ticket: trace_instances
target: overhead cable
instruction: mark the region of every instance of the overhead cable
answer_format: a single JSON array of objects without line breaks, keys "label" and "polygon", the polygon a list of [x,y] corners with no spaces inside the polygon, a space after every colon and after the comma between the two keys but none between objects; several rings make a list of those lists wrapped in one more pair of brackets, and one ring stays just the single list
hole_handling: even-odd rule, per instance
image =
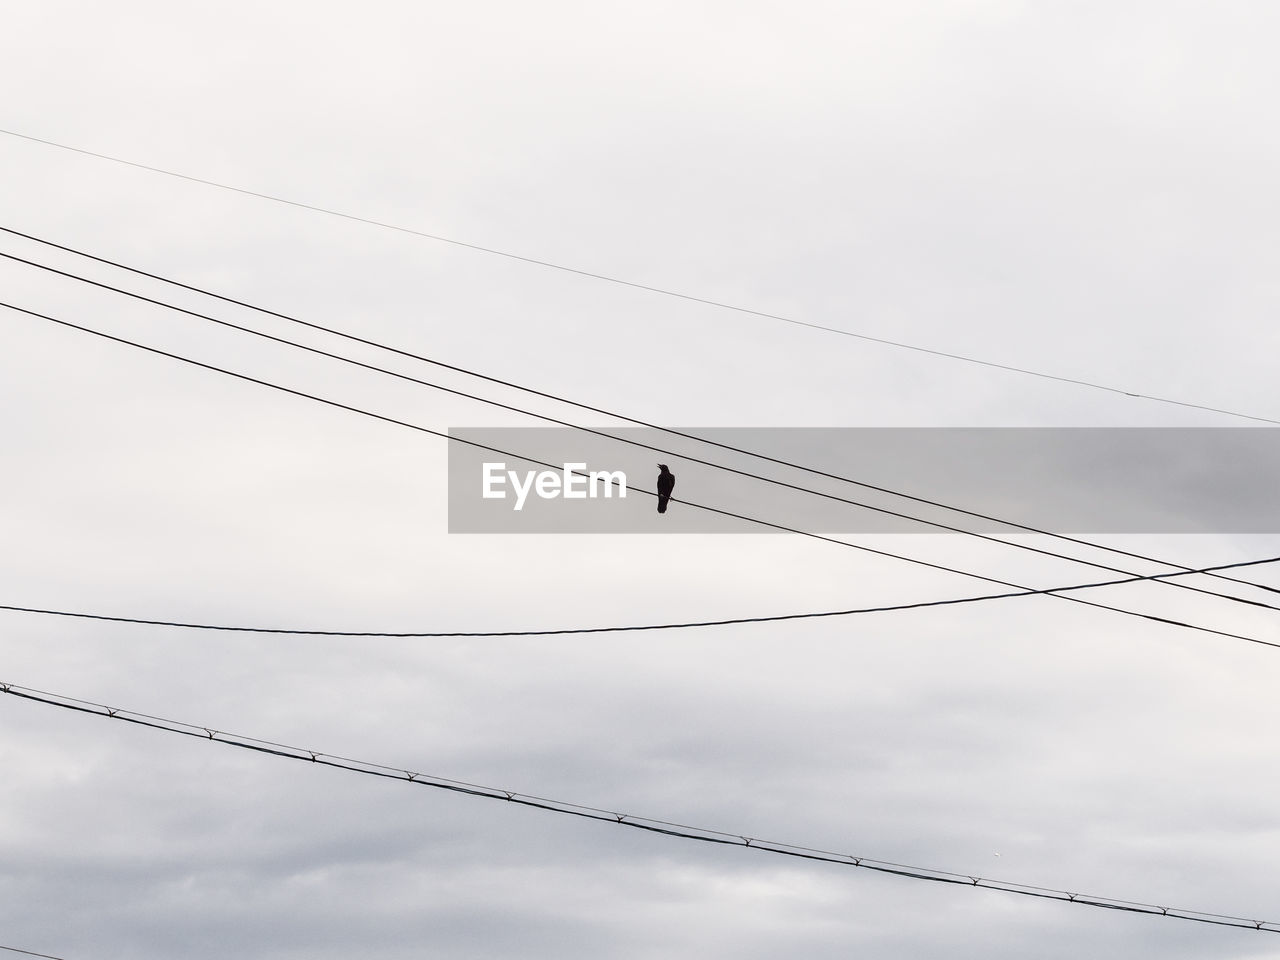
[{"label": "overhead cable", "polygon": [[426,774],[412,770],[335,755],[226,732],[211,727],[149,715],[9,683],[0,683],[0,693],[34,702],[264,754],[455,793],[471,797],[489,799],[686,840],[743,848],[763,853],[863,869],[913,879],[962,886],[1114,910],[1273,933],[1280,932],[1280,923],[1076,892],[1065,889],[1016,883],[967,874],[880,860],[848,853],[751,837],[734,832],[699,827]]},{"label": "overhead cable", "polygon": [[[554,424],[806,494],[1030,552],[1122,574],[1135,575],[1132,571],[963,528],[859,501],[670,450],[491,399],[317,348],[20,257],[0,250],[0,257],[257,337],[368,370]],[[913,496],[715,442],[691,434],[643,423],[646,427],[851,484],[967,515],[1010,525],[1018,529],[1190,572],[1194,568],[1015,523]],[[507,386],[516,385],[403,351],[203,290],[0,226],[0,231],[12,233],[90,259],[314,329]],[[1167,585],[1246,604],[1280,611],[1278,606],[1172,581]],[[515,386],[520,390],[581,408],[586,406],[530,388]],[[1274,588],[1229,576],[1222,579],[1276,592]],[[585,408],[636,424],[642,422],[594,407]]]},{"label": "overhead cable", "polygon": [[[564,467],[437,430],[377,413],[166,351],[1,301],[0,306],[74,330],[278,391],[402,427],[555,470],[560,470]],[[1036,590],[1022,584],[919,559],[703,504],[682,500],[684,506],[782,532],[791,533],[874,555],[897,559],[930,569],[951,573],[1024,591]],[[1261,639],[1088,600],[1065,593],[1047,593],[1052,597],[1165,624],[1272,647],[1280,645]],[[657,497],[657,492],[639,488],[627,488],[646,496]],[[586,476],[576,471],[567,471],[574,476]]]},{"label": "overhead cable", "polygon": [[[215,631],[281,635],[325,636],[377,638],[489,638],[554,636],[687,629],[838,617],[960,605],[992,600],[1047,594],[1053,594],[1205,573],[1214,570],[1244,567],[1280,562],[1279,557],[1228,564],[1192,571],[1182,571],[1050,588],[851,609],[697,621],[528,630],[454,631],[413,632],[353,631],[221,625],[128,617],[11,605],[0,605],[2,611],[130,624]],[[1264,645],[1280,647],[1280,643],[1258,640]]]},{"label": "overhead cable", "polygon": [[185,174],[1,128],[0,133],[17,138],[175,178],[393,231],[595,280],[743,314],[920,353],[1120,395],[1256,421],[1280,424],[1279,420],[1207,405],[1142,393],[1086,380],[1064,376],[856,332],[698,296],[485,246],[427,232]]},{"label": "overhead cable", "polygon": [[44,960],[61,960],[63,959],[52,955],[44,954],[18,948],[10,946],[0,945],[0,950],[8,951],[14,953],[40,958],[44,958]]}]

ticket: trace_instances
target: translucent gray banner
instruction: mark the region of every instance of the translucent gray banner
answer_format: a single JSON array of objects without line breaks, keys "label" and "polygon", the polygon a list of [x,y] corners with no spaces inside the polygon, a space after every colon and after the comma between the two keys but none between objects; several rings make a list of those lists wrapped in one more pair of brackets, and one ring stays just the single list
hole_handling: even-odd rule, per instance
[{"label": "translucent gray banner", "polygon": [[[1009,522],[1057,533],[1265,533],[1280,531],[1276,491],[1280,477],[1280,429],[1243,428],[681,428],[682,432],[832,475],[823,476],[646,428],[609,429],[601,437],[566,428],[454,428],[449,446],[449,532],[454,533],[760,533],[772,528],[725,514],[734,514],[808,531],[830,533],[939,532],[938,523],[980,532],[1016,532]],[[666,513],[657,513],[658,463],[667,464],[677,481]],[[842,478],[985,515],[995,520],[962,515],[834,478]],[[826,498],[744,475],[751,474],[828,494]]]}]

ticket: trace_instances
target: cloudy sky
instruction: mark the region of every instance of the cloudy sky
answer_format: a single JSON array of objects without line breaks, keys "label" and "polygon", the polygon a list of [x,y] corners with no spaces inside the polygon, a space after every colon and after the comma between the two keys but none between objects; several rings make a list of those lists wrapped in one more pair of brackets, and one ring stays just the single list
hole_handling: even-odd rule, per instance
[{"label": "cloudy sky", "polygon": [[[1264,422],[1124,395],[1124,391],[1280,420],[1277,390],[1276,11],[1264,3],[450,3],[51,3],[10,5],[0,37],[2,226],[465,368],[646,421],[685,429],[857,427],[1246,427]],[[3,612],[1,681],[346,757],[627,813],[978,877],[1280,922],[1276,649],[1042,596],[854,617],[674,631],[482,640],[218,633]],[[252,753],[0,696],[0,944],[77,960],[582,957],[1280,958],[1280,937],[938,884],[680,840]],[[1001,587],[798,535],[672,534],[549,535],[449,533],[446,440],[211,372],[0,309],[2,605],[168,621],[370,632],[502,631],[752,617],[957,598]],[[523,416],[282,346],[3,259],[2,301],[432,430],[534,425]],[[618,422],[325,335],[3,234],[0,251],[521,408],[607,429]],[[844,534],[845,540],[1036,588],[1119,575],[960,535]],[[1117,388],[1115,392],[1001,370],[646,291],[74,153],[26,136],[450,239],[840,330]],[[1091,592],[1095,601],[1277,642],[1277,612],[1152,583]],[[1192,568],[1280,555],[1280,534],[1098,534],[1091,539]],[[715,506],[718,474],[672,461],[681,498]],[[859,479],[913,492],[911,472],[870,463]],[[1070,548],[1136,575],[1173,568]],[[1189,582],[1270,602],[1276,595],[1204,578]],[[761,496],[772,523],[796,523],[784,501]],[[914,490],[949,490],[936,471]]]}]

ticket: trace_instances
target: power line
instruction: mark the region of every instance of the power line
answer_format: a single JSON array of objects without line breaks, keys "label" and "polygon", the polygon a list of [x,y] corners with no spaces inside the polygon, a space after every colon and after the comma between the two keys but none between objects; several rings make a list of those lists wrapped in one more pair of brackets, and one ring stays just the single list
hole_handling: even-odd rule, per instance
[{"label": "power line", "polygon": [[175,178],[430,240],[591,279],[765,319],[773,320],[887,346],[1038,378],[1089,388],[1115,394],[1266,423],[1280,424],[1279,420],[1201,404],[1141,393],[1086,380],[1062,376],[842,329],[646,284],[439,235],[177,172],[0,128],[1,134]]},{"label": "power line", "polygon": [[[3,611],[129,624],[215,631],[281,635],[324,636],[378,638],[493,638],[576,635],[700,628],[838,617],[968,604],[992,600],[1074,591],[1206,573],[1213,570],[1235,568],[1280,562],[1280,557],[1234,563],[1208,568],[1049,588],[938,600],[831,611],[809,612],[764,616],[696,621],[529,630],[404,632],[350,631],[222,625],[148,619],[0,604]],[[1280,647],[1278,643],[1256,640],[1261,644]]]},{"label": "power line", "polygon": [[[1,251],[0,256],[42,270],[270,341],[371,371],[597,436],[635,446],[651,451],[785,488],[995,543],[1116,573],[1133,574],[1128,570],[1055,552],[1029,544],[1007,541],[1001,538],[801,486],[784,481],[658,447],[483,397],[284,338],[172,304]],[[1276,610],[1280,607],[1186,584],[1170,582],[1166,585],[1253,606]],[[1163,562],[1152,558],[1142,558],[1155,562]]]},{"label": "power line", "polygon": [[[268,388],[434,436],[555,470],[561,470],[564,465],[557,465],[370,411],[206,363],[0,301],[0,306],[74,330]],[[960,575],[1024,591],[1034,589],[1021,584],[895,553],[703,504],[682,500],[684,506],[771,529],[794,534],[879,556],[897,559],[927,568]],[[1113,606],[1061,593],[1048,593],[1053,597],[1152,621],[1268,646],[1280,645],[1257,638]],[[646,496],[657,497],[657,492],[638,488],[630,488]],[[575,476],[586,476],[575,471],[568,471]]]},{"label": "power line", "polygon": [[[6,227],[0,226],[1,231],[100,263],[192,292],[273,317],[310,329],[330,334],[357,343],[465,375],[474,378],[584,410],[604,415],[624,422],[687,439],[777,465],[782,466],[904,499],[913,502],[940,508],[967,516],[1000,524],[1023,531],[1119,555],[1189,571],[1195,568],[1141,554],[1049,531],[982,513],[969,510],[926,498],[916,496],[792,462],[660,425],[554,394],[502,379],[356,335],[334,328],[308,321],[179,281],[44,239]],[[490,400],[457,391],[449,391],[485,403],[546,420],[580,430],[593,433],[674,456],[677,454],[583,427]],[[176,307],[113,287],[91,281],[73,274],[64,274],[70,277],[101,286],[153,303],[240,329],[244,328]],[[1278,589],[1264,585],[1216,574],[1209,574],[1219,578],[1273,592],[1280,593]],[[794,487],[800,490],[833,499],[841,499],[845,502],[860,506],[866,505],[799,487]],[[441,390],[449,390],[441,386],[406,377],[401,377]],[[53,268],[30,261],[22,260],[22,262],[61,274]],[[781,482],[751,474],[746,475],[773,483]],[[705,464],[708,462],[678,455],[685,459]],[[715,464],[706,464],[717,468],[728,470],[733,469]],[[1017,544],[992,538],[1012,546]],[[910,517],[923,523],[932,523],[921,519]],[[246,331],[262,336],[258,331]],[[12,259],[21,259],[5,254]],[[340,357],[346,362],[355,362]],[[394,376],[402,376],[397,373],[390,373]],[[1125,572],[1110,568],[1115,572]]]},{"label": "power line", "polygon": [[[1118,573],[1132,574],[1132,571],[1055,552],[858,501],[669,450],[504,403],[293,341],[1,251],[0,256],[29,266],[235,330],[361,368],[583,432],[807,494],[1023,550]],[[969,516],[1012,526],[1025,531],[1190,572],[1190,567],[997,518],[855,480],[656,425],[512,383],[286,315],[0,226],[0,230],[67,252],[280,319],[508,387],[670,434],[810,473]],[[1170,586],[1277,611],[1280,607],[1186,584],[1170,582]],[[1275,588],[1230,577],[1219,578],[1275,592]]]},{"label": "power line", "polygon": [[269,755],[442,790],[472,797],[489,799],[682,839],[735,847],[811,861],[850,866],[907,878],[976,888],[1096,907],[1272,933],[1280,933],[1280,923],[1073,892],[1068,890],[1008,882],[979,876],[885,861],[813,847],[749,837],[729,831],[699,827],[467,782],[244,736],[204,726],[121,709],[9,683],[0,683],[1,692],[21,699]]},{"label": "power line", "polygon": [[2,950],[34,957],[43,958],[46,960],[61,960],[63,959],[50,955],[44,954],[4,945],[0,945],[0,950]]}]

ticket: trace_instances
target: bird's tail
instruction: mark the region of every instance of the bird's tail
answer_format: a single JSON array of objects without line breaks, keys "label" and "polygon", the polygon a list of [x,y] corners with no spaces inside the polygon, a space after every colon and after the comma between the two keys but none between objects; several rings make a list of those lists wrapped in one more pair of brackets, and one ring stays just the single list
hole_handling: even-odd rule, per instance
[{"label": "bird's tail", "polygon": [[661,495],[658,499],[657,510],[660,514],[664,514],[666,512],[669,498]]}]

